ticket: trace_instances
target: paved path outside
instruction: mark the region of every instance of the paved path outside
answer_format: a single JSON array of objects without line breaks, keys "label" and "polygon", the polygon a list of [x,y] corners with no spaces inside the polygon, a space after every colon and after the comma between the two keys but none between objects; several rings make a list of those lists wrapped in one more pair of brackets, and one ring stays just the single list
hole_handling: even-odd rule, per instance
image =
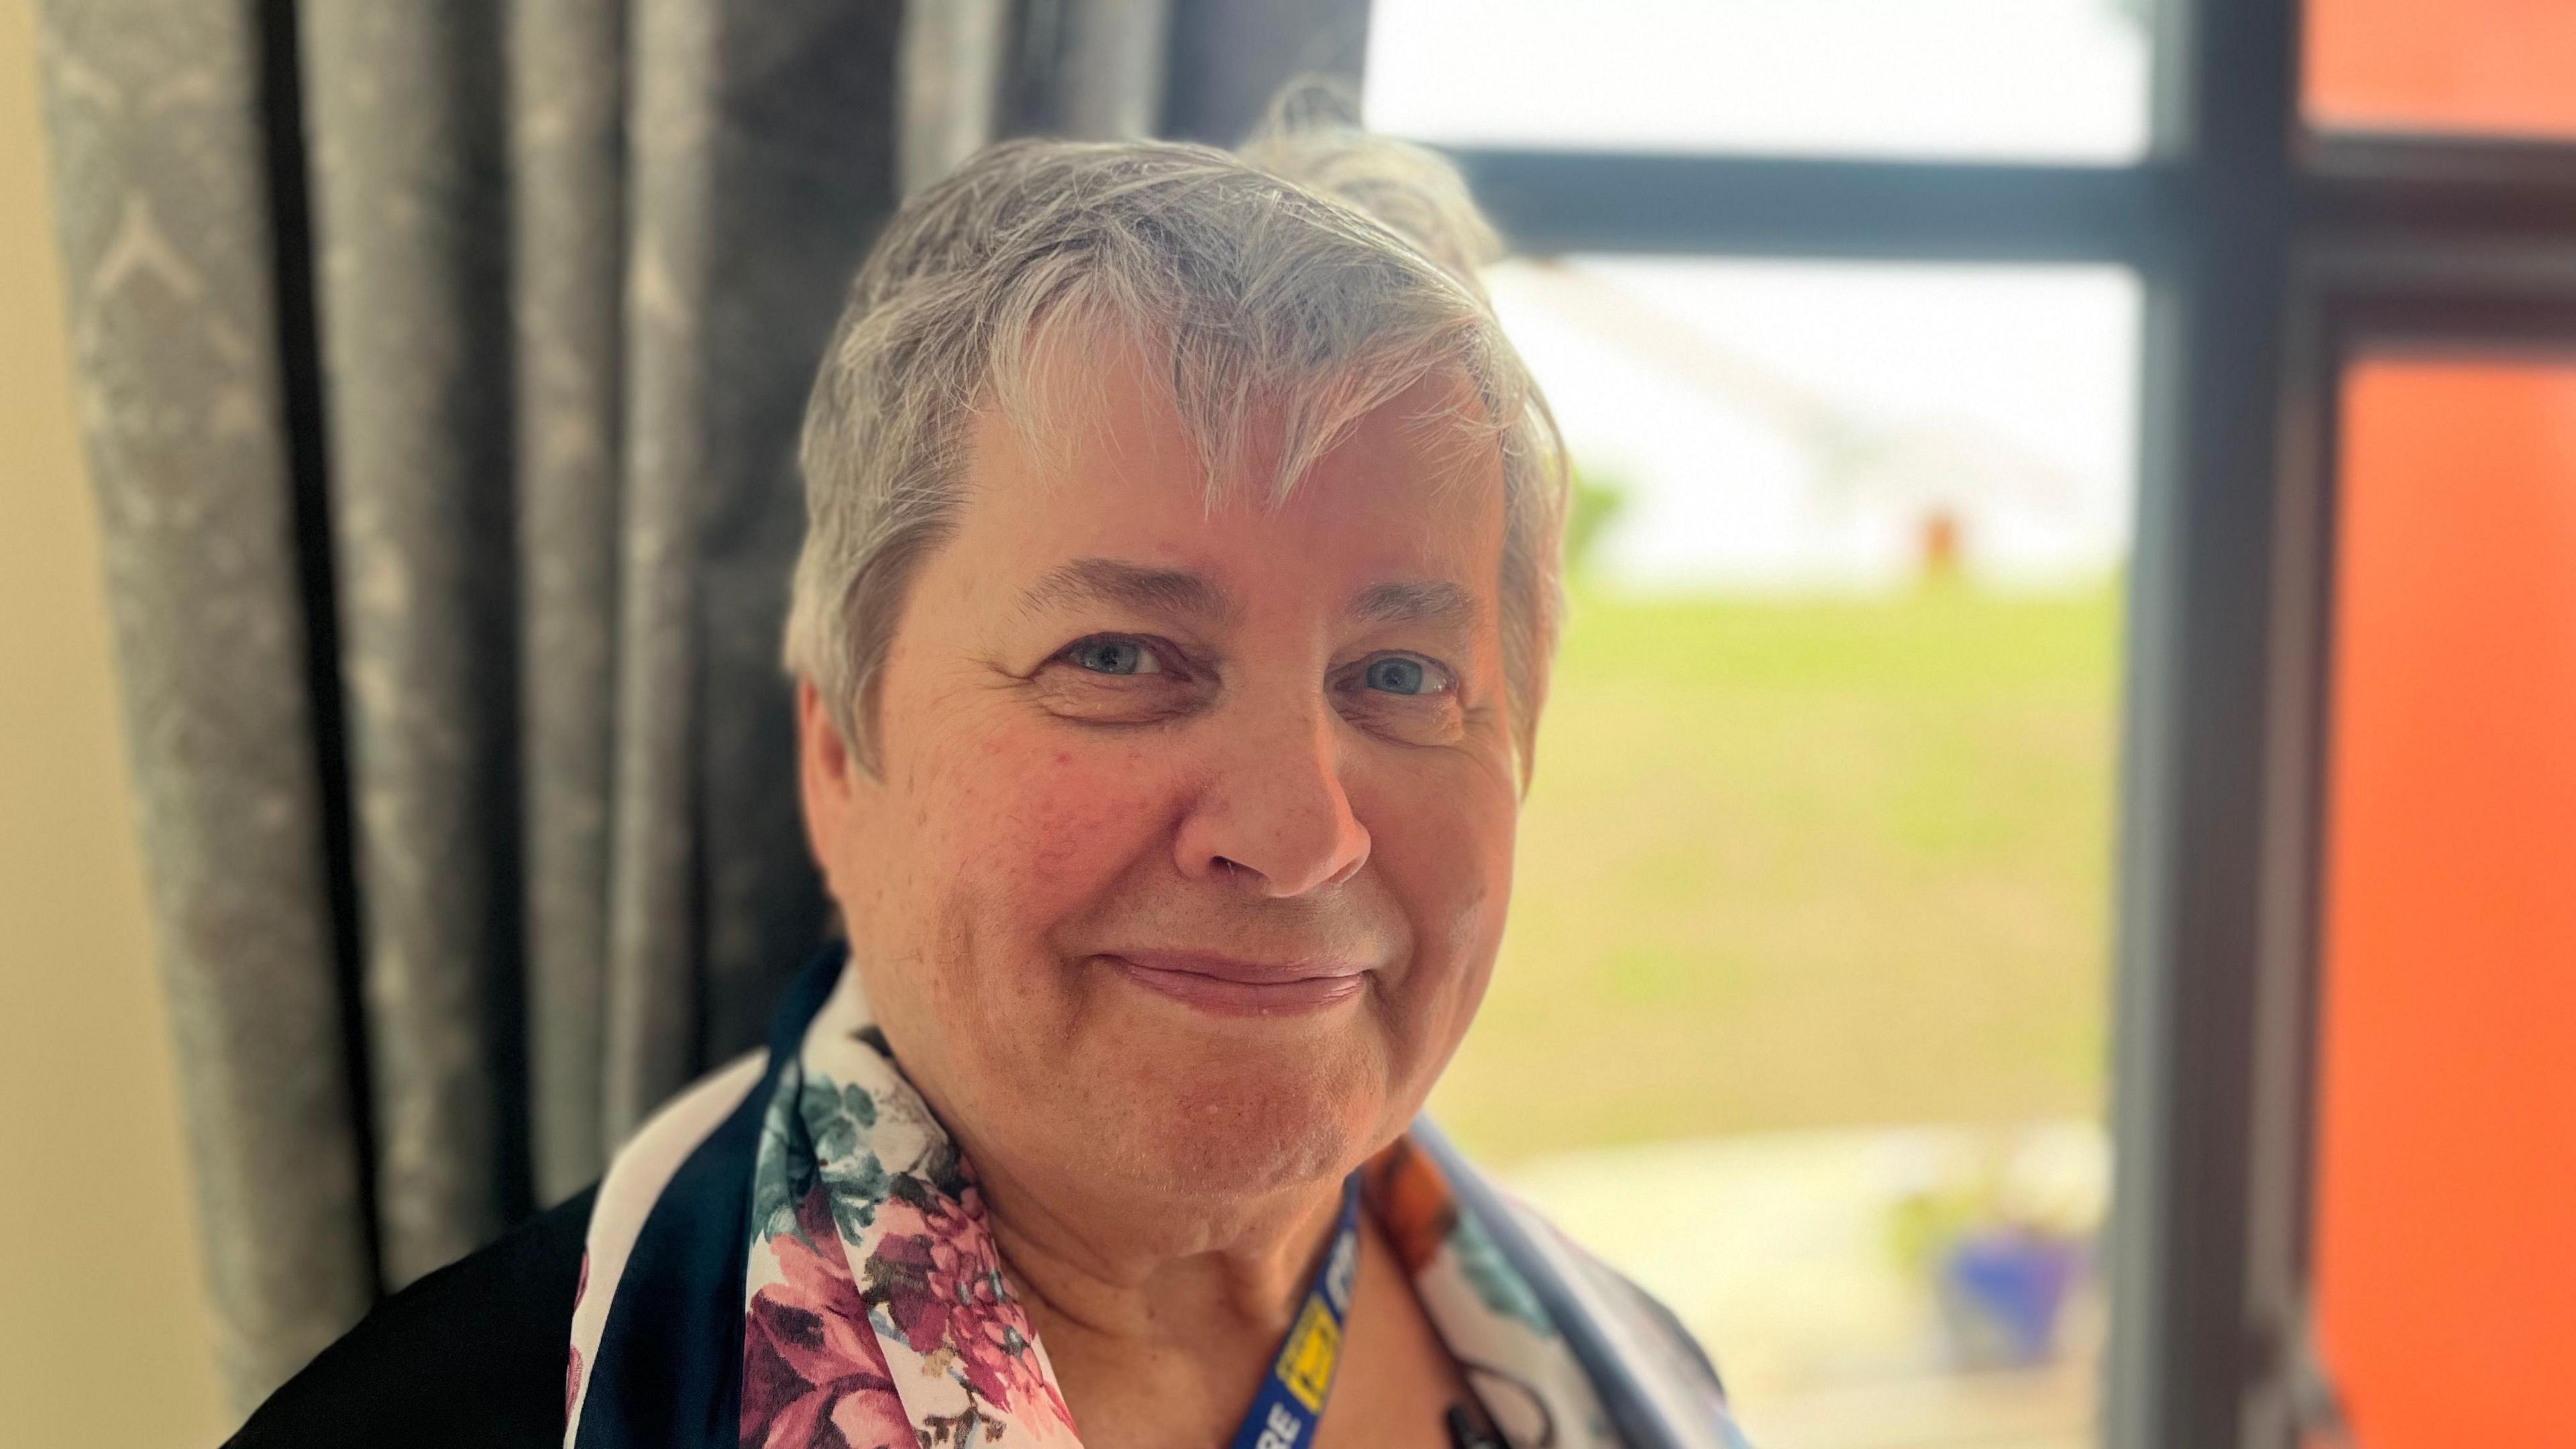
[{"label": "paved path outside", "polygon": [[1500,1176],[1584,1244],[1659,1295],[1700,1335],[1726,1376],[1742,1422],[1761,1449],[2083,1449],[2093,1443],[2102,1305],[2098,1286],[2087,1282],[2070,1306],[2057,1357],[2039,1369],[1961,1371],[1953,1367],[1932,1285],[1897,1252],[1895,1222],[1907,1197],[1984,1177],[2001,1183],[2008,1200],[2055,1218],[2097,1223],[2108,1199],[2109,1151],[2099,1125],[2075,1120],[2010,1128],[1920,1127],[1802,1132],[1595,1150],[1530,1161]]}]

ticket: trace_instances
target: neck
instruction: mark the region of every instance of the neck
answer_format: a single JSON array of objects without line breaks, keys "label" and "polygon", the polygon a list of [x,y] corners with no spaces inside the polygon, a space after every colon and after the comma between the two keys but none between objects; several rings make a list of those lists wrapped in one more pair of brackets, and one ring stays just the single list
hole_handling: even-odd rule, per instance
[{"label": "neck", "polygon": [[1290,1324],[1339,1216],[1342,1189],[1339,1180],[1302,1184],[1246,1198],[1164,1200],[1146,1208],[1126,1194],[1107,1199],[1079,1185],[1038,1185],[979,1158],[977,1163],[993,1237],[1052,1356],[1062,1359],[1069,1348],[1084,1357],[1152,1355],[1183,1346],[1195,1357],[1232,1358],[1228,1348],[1241,1343],[1253,1357],[1266,1357]]}]

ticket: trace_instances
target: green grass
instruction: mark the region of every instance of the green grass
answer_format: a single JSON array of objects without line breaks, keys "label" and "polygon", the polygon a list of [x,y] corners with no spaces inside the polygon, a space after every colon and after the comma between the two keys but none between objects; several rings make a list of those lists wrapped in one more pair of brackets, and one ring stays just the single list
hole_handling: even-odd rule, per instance
[{"label": "green grass", "polygon": [[1520,835],[1513,913],[1495,979],[1478,1021],[1431,1106],[1460,1141],[1497,1163],[1565,1148],[1791,1127],[1922,1121],[1992,1121],[2098,1113],[2104,1094],[2119,608],[2111,586],[2078,595],[2006,598],[1950,588],[1883,600],[1785,603],[1579,595],[1560,656]]}]

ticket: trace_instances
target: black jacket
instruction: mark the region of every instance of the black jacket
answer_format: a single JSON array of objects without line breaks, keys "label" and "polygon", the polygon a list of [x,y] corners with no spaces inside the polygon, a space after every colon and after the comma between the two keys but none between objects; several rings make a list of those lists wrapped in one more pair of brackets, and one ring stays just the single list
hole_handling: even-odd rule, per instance
[{"label": "black jacket", "polygon": [[226,1449],[303,1449],[307,1446],[364,1446],[381,1449],[559,1449],[564,1435],[570,1324],[595,1188],[525,1223],[493,1244],[418,1281],[382,1303],[260,1406]]}]

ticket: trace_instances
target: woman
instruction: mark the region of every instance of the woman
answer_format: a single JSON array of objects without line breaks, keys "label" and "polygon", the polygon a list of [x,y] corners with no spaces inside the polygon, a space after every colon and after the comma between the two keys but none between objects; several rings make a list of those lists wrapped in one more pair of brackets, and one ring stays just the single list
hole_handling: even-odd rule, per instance
[{"label": "woman", "polygon": [[[1503,928],[1515,828],[1556,628],[1565,477],[1543,406],[1471,278],[1492,239],[1445,165],[1391,143],[1348,135],[1273,139],[1243,158],[1184,145],[1012,143],[905,205],[859,276],[813,392],[802,447],[810,520],[788,627],[807,829],[849,939],[811,965],[779,1010],[768,1051],[699,1083],[628,1144],[587,1199],[394,1300],[255,1418],[242,1443],[294,1442],[344,1411],[398,1441],[630,1445],[1397,1446],[1739,1445],[1712,1369],[1666,1312],[1491,1190],[1417,1114],[1482,998]],[[551,1401],[533,1403],[534,1364],[564,1371]]]}]

